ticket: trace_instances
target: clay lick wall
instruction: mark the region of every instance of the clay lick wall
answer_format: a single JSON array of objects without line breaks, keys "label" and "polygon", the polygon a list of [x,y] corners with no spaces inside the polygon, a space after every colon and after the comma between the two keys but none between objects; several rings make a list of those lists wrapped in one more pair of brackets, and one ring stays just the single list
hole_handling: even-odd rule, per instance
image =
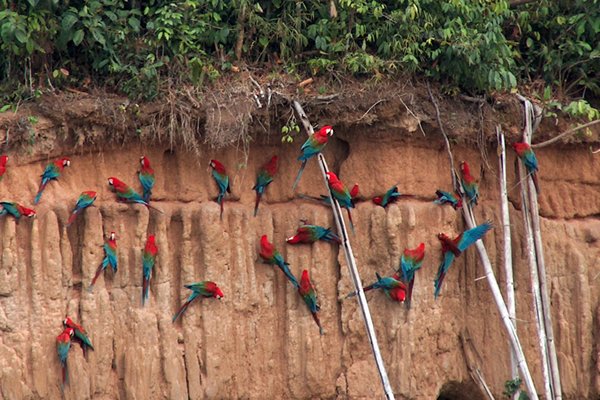
[{"label": "clay lick wall", "polygon": [[[49,184],[38,206],[36,220],[0,218],[0,393],[4,399],[60,399],[60,368],[54,343],[66,313],[85,326],[96,349],[85,360],[78,346],[70,351],[70,383],[63,393],[65,399],[337,398],[374,399],[382,393],[356,300],[342,300],[352,288],[343,256],[336,245],[321,243],[293,247],[285,244],[302,217],[322,226],[333,226],[330,209],[295,196],[290,188],[300,163],[296,161],[301,142],[283,146],[276,135],[250,146],[247,160],[240,149],[213,151],[207,147],[199,160],[185,150],[137,144],[96,151],[54,151],[48,156],[12,155],[8,174],[0,184],[0,198],[31,204],[45,164],[59,155],[70,155],[72,164],[58,181]],[[464,227],[456,211],[432,203],[436,188],[451,189],[444,144],[433,137],[401,142],[392,131],[375,139],[338,132],[324,153],[330,165],[347,184],[360,183],[363,198],[370,198],[397,183],[401,191],[415,196],[384,209],[368,201],[360,202],[353,213],[357,232],[351,238],[362,278],[368,284],[376,271],[386,275],[397,267],[402,250],[426,242],[425,265],[417,274],[411,311],[373,291],[367,295],[387,369],[398,399],[458,398],[456,386],[472,387],[458,336],[467,328],[480,355],[483,374],[498,399],[509,376],[508,344],[490,293],[474,250],[470,249],[451,266],[438,301],[433,299],[433,281],[440,259],[439,231],[454,235]],[[539,150],[542,222],[557,347],[566,399],[595,398],[599,392],[597,355],[600,216],[600,158],[577,146]],[[538,388],[542,389],[541,373],[518,194],[512,152],[508,155],[519,334]],[[497,225],[484,239],[502,288],[503,284],[495,149],[489,149],[492,168],[480,176],[481,155],[474,149],[456,146],[455,158],[469,160],[475,175],[481,179],[481,201],[474,211],[479,222],[491,218]],[[258,238],[266,233],[284,255],[295,275],[308,268],[321,303],[322,338],[302,299],[280,271],[258,260]],[[114,175],[139,189],[136,172],[141,154],[150,158],[157,175],[153,204],[164,211],[164,215],[138,205],[117,204],[105,180]],[[224,300],[204,299],[192,305],[176,325],[170,319],[189,293],[182,285],[201,280],[215,280],[226,294]],[[230,171],[233,194],[227,199],[223,221],[213,197],[218,193],[206,166],[210,157],[222,161]],[[146,306],[141,306],[141,253],[148,234],[156,234],[159,253]],[[267,190],[257,217],[253,217],[255,173],[274,153],[280,155],[280,171]],[[103,235],[118,232],[119,273],[105,272],[91,293],[87,289],[103,254]],[[316,196],[326,192],[315,162],[309,162],[297,192]],[[97,190],[99,199],[67,229],[64,225],[77,196],[84,190]]]}]

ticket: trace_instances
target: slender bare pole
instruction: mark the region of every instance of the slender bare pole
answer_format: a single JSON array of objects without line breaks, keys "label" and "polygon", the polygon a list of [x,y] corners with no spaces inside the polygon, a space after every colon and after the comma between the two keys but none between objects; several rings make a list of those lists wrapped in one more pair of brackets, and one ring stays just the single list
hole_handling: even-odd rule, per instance
[{"label": "slender bare pole", "polygon": [[[492,266],[484,246],[482,240],[478,240],[475,244],[479,254],[489,286],[506,329],[511,346],[517,358],[517,364],[531,400],[538,400],[537,392],[530,372],[515,328],[509,314],[498,284],[493,272]],[[441,132],[444,137],[449,158],[452,178],[454,189],[463,197],[463,216],[469,229],[475,228],[476,224],[471,207],[465,196],[464,192],[457,182],[452,153],[449,141],[444,129],[441,119],[439,108],[428,84],[429,95],[436,110],[437,121]]]},{"label": "slender bare pole", "polygon": [[[512,253],[510,222],[510,218],[507,189],[506,156],[505,136],[498,125],[496,131],[498,143],[500,195],[503,231],[504,259],[504,269],[506,281],[506,301],[509,315],[516,330],[516,306],[514,288]],[[510,348],[511,368],[511,377],[513,380],[519,377],[516,353]],[[520,394],[518,389],[513,395],[513,399],[517,400]]]},{"label": "slender bare pole", "polygon": [[[324,157],[320,152],[318,159],[323,177],[330,197],[332,208],[338,231],[342,240],[342,245],[350,274],[356,290],[358,302],[365,322],[367,333],[378,370],[383,387],[385,395],[388,400],[395,400],[394,396],[379,348],[367,301],[365,296],[350,242],[341,209],[336,199],[332,197],[327,184],[326,174],[329,170]],[[302,124],[308,135],[312,134],[314,131],[300,103],[294,100],[292,104]]]},{"label": "slender bare pole", "polygon": [[[554,339],[550,303],[546,280],[546,273],[540,224],[539,209],[537,198],[537,194],[532,179],[527,179],[527,191],[522,184],[522,192],[524,196],[526,192],[529,203],[529,215],[531,226],[529,234],[535,250],[535,274],[538,279],[531,283],[536,286],[539,293],[541,306],[540,309],[540,322],[544,327],[544,343],[547,367],[549,369],[550,387],[552,399],[558,400],[562,400],[562,393],[558,363]],[[520,99],[524,104],[525,114],[525,127],[523,135],[523,140],[527,143],[531,143],[533,132],[533,127],[532,117],[534,114],[533,106],[529,100],[521,96]],[[522,163],[519,163],[520,172],[524,170]],[[525,196],[522,203],[526,203]]]}]

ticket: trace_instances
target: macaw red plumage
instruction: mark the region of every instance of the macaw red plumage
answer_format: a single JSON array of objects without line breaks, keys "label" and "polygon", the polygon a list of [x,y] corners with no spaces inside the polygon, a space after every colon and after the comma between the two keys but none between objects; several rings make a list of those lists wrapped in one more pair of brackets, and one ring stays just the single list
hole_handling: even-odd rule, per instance
[{"label": "macaw red plumage", "polygon": [[438,189],[436,192],[437,199],[433,201],[436,204],[442,205],[446,204],[450,204],[455,210],[462,207],[462,200],[460,196],[455,196],[454,194]]},{"label": "macaw red plumage", "polygon": [[224,165],[217,160],[211,158],[209,165],[212,169],[212,175],[219,189],[219,193],[217,197],[217,202],[220,206],[220,218],[222,221],[223,211],[223,205],[224,197],[226,193],[231,193],[229,178],[227,174]]},{"label": "macaw red plumage", "polygon": [[65,167],[70,167],[70,159],[67,157],[63,157],[47,165],[41,177],[42,179],[37,193],[34,200],[34,204],[38,204],[41,198],[43,192],[46,186],[49,182],[53,180],[57,180],[60,175]]},{"label": "macaw red plumage", "polygon": [[[398,273],[391,277],[382,277],[376,272],[377,281],[363,288],[363,291],[366,292],[375,289],[382,289],[387,297],[392,300],[397,302],[401,302],[405,301],[406,295],[406,288],[405,284],[401,281]],[[352,292],[345,297],[347,298],[352,297],[357,295],[357,292]]]},{"label": "macaw red plumage", "polygon": [[301,148],[302,153],[297,159],[302,162],[301,166],[293,186],[293,190],[295,190],[299,182],[308,160],[322,151],[328,142],[330,136],[332,136],[334,132],[332,126],[326,125],[321,128],[312,134],[308,138]]},{"label": "macaw red plumage", "polygon": [[1,181],[6,172],[6,166],[8,161],[8,157],[7,155],[3,155],[1,156],[0,157],[0,181]]},{"label": "macaw red plumage", "polygon": [[537,177],[538,165],[538,161],[530,145],[526,143],[522,142],[517,142],[512,144],[513,148],[526,167],[527,173],[531,176],[537,193],[541,192],[540,191]]},{"label": "macaw red plumage", "polygon": [[101,273],[110,265],[114,273],[116,273],[118,268],[117,247],[116,237],[115,232],[111,232],[109,236],[106,240],[103,246],[104,252],[104,256],[103,260],[98,267],[90,285],[89,289],[91,292],[96,281]]},{"label": "macaw red plumage", "polygon": [[70,226],[74,221],[79,213],[84,209],[92,205],[96,199],[96,191],[83,191],[80,195],[72,212],[67,222],[66,226]]},{"label": "macaw red plumage", "polygon": [[349,191],[345,185],[339,180],[335,173],[331,172],[326,172],[327,182],[332,196],[338,201],[339,205],[347,210],[349,220],[353,233],[354,231],[354,227],[351,215],[350,208],[354,208],[354,204],[351,196]]},{"label": "macaw red plumage", "polygon": [[149,290],[150,282],[152,274],[153,267],[155,266],[158,249],[156,245],[155,239],[155,235],[149,235],[142,255],[143,272],[142,293],[142,305],[144,305],[149,296]]},{"label": "macaw red plumage", "polygon": [[[301,198],[315,201],[319,203],[328,207],[331,207],[330,195],[321,195],[317,197],[301,194],[297,195]],[[350,195],[354,204],[361,200],[358,198],[359,194],[359,185],[355,183],[350,191]]]},{"label": "macaw red plumage", "polygon": [[372,200],[375,204],[385,208],[389,205],[394,203],[399,200],[401,196],[412,197],[412,195],[404,194],[399,192],[397,186],[394,186],[387,190],[385,194],[379,196],[375,196]]},{"label": "macaw red plumage", "polygon": [[400,267],[397,274],[402,276],[402,279],[407,286],[406,298],[405,303],[406,307],[410,309],[415,276],[416,271],[421,268],[425,253],[425,243],[421,243],[416,249],[405,249],[401,258]]},{"label": "macaw red plumage", "polygon": [[462,254],[466,249],[484,236],[487,232],[493,228],[491,221],[486,221],[486,222],[474,228],[465,231],[453,239],[452,239],[443,233],[439,233],[437,236],[442,245],[442,254],[443,258],[437,272],[434,284],[434,296],[437,299],[445,276],[454,259]]},{"label": "macaw red plumage", "polygon": [[254,216],[256,216],[261,198],[268,185],[272,182],[275,175],[278,169],[278,156],[275,155],[265,164],[261,167],[257,176],[256,183],[252,189],[256,191],[256,199],[254,212]]},{"label": "macaw red plumage", "polygon": [[10,215],[14,217],[17,223],[18,224],[22,216],[25,216],[29,218],[34,218],[36,215],[36,211],[23,206],[17,203],[13,202],[0,202],[0,216],[6,215]]},{"label": "macaw red plumage", "polygon": [[176,314],[172,317],[172,323],[174,323],[187,309],[192,302],[194,300],[200,296],[206,298],[215,298],[219,300],[224,297],[223,293],[216,283],[211,281],[203,281],[185,285],[183,286],[191,290],[192,292],[187,299],[182,305]]},{"label": "macaw red plumage", "polygon": [[287,244],[294,244],[303,243],[310,244],[316,242],[320,240],[341,244],[341,240],[336,234],[331,231],[331,228],[325,228],[320,226],[303,223],[303,226],[298,227],[295,235],[286,239]]},{"label": "macaw red plumage", "polygon": [[153,186],[155,183],[155,176],[153,168],[151,167],[149,159],[145,156],[141,156],[140,161],[141,167],[138,173],[138,177],[143,189],[142,199],[149,204]]},{"label": "macaw red plumage", "polygon": [[475,179],[471,174],[469,164],[465,161],[461,161],[459,165],[461,173],[461,182],[463,189],[465,192],[470,205],[478,205],[479,190],[478,185]]},{"label": "macaw red plumage", "polygon": [[310,280],[307,269],[302,272],[300,284],[298,288],[298,291],[308,307],[312,315],[314,320],[318,326],[320,335],[323,335],[324,333],[318,314],[320,307],[318,301],[316,292]]},{"label": "macaw red plumage", "polygon": [[56,343],[57,351],[61,365],[62,373],[62,382],[61,387],[68,383],[68,355],[71,345],[71,340],[74,335],[74,329],[67,327],[58,335],[56,339]]},{"label": "macaw red plumage", "polygon": [[275,249],[274,245],[268,241],[267,235],[262,235],[260,242],[260,250],[259,254],[263,260],[265,262],[271,265],[277,265],[283,272],[293,285],[297,288],[299,284],[295,276],[291,272],[289,268],[289,264],[285,261],[283,257],[279,251]]},{"label": "macaw red plumage", "polygon": [[115,193],[117,197],[117,202],[130,203],[134,203],[141,204],[145,206],[150,209],[153,209],[163,214],[163,211],[149,204],[147,201],[143,200],[142,196],[129,186],[122,181],[115,177],[108,177],[108,183],[111,188]]},{"label": "macaw red plumage", "polygon": [[85,358],[88,349],[95,350],[89,338],[85,329],[80,325],[74,322],[71,318],[67,316],[63,322],[63,326],[66,328],[72,328],[74,332],[73,340],[79,343],[82,350]]}]

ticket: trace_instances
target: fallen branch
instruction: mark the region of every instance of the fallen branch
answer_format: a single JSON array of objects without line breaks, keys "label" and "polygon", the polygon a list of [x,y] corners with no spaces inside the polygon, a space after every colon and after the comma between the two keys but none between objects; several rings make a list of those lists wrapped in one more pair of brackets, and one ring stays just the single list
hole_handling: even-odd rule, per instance
[{"label": "fallen branch", "polygon": [[479,366],[482,362],[480,355],[475,346],[467,328],[464,328],[459,336],[461,341],[463,354],[468,369],[472,379],[477,383],[483,393],[491,400],[495,400],[495,399],[484,378]]},{"label": "fallen branch", "polygon": [[[394,400],[394,396],[380,351],[371,316],[356,263],[350,243],[344,219],[338,201],[332,196],[327,183],[326,174],[329,170],[323,154],[319,152],[318,159],[322,174],[329,196],[338,232],[342,241],[342,246],[351,277],[354,284],[357,295],[357,299],[365,322],[367,333],[371,346],[382,384],[385,395],[388,400]],[[301,123],[308,135],[311,135],[314,131],[306,114],[298,101],[293,100],[292,105],[296,112]]]},{"label": "fallen branch", "polygon": [[540,148],[545,147],[551,144],[556,142],[562,138],[573,134],[578,131],[589,127],[598,123],[600,123],[600,119],[593,121],[580,125],[574,128],[568,130],[547,141],[531,145],[532,148]]},{"label": "fallen branch", "polygon": [[356,123],[363,119],[374,107],[383,102],[387,101],[387,99],[380,99],[371,106],[361,117],[354,121],[354,123]]}]

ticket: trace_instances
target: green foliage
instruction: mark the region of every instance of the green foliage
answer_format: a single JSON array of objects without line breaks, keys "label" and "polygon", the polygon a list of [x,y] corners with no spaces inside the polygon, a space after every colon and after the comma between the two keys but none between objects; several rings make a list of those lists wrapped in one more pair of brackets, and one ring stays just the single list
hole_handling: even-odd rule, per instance
[{"label": "green foliage", "polygon": [[0,82],[7,94],[25,88],[31,92],[38,83],[51,81],[54,86],[77,84],[89,79],[124,92],[134,98],[150,99],[159,95],[163,86],[176,87],[181,84],[205,85],[231,70],[234,64],[246,63],[255,66],[267,66],[279,72],[319,75],[340,72],[369,77],[408,71],[427,76],[443,83],[448,91],[465,90],[472,92],[500,91],[515,88],[518,79],[533,80],[541,78],[560,89],[560,94],[583,96],[588,92],[600,93],[600,43],[597,39],[600,28],[600,7],[597,0],[552,1],[543,0],[511,10],[507,0],[337,0],[333,17],[330,2],[319,0],[184,0],[173,2],[150,0],[139,2],[120,0],[73,0],[66,2],[55,0],[0,0]]},{"label": "green foliage", "polygon": [[[504,385],[505,389],[504,389],[503,393],[507,398],[512,399],[512,397],[520,388],[522,381],[520,378],[516,378],[512,380],[507,380]],[[519,395],[519,400],[529,400],[529,396],[523,390]]]}]

